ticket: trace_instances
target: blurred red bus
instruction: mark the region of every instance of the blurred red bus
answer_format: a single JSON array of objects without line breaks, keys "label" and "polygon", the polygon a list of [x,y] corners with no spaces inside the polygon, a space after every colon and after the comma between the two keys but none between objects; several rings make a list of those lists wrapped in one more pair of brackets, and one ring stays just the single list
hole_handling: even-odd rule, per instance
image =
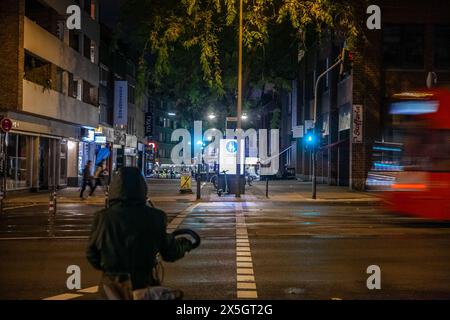
[{"label": "blurred red bus", "polygon": [[402,170],[396,174],[394,181],[390,184],[389,191],[385,192],[387,206],[392,211],[404,214],[436,220],[450,220],[450,90],[444,89],[400,93],[395,95],[390,107],[390,112],[393,116],[394,122],[394,127],[401,138],[402,145],[401,166]]}]

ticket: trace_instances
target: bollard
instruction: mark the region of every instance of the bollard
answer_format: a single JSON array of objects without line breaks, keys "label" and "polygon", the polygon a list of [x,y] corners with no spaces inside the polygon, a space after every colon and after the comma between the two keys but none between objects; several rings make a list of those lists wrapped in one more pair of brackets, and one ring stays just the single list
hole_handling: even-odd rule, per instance
[{"label": "bollard", "polygon": [[269,180],[267,176],[266,179],[266,198],[270,197],[269,196],[269,188],[268,190],[269,184]]},{"label": "bollard", "polygon": [[109,186],[108,184],[105,188],[105,208],[109,208]]},{"label": "bollard", "polygon": [[54,194],[55,193],[50,193],[49,202],[48,210],[49,214],[53,215],[55,213],[54,202],[54,198],[53,200]]},{"label": "bollard", "polygon": [[200,170],[200,164],[198,164],[197,175],[196,179],[197,183],[197,191],[196,198],[197,200],[201,199],[201,187]]},{"label": "bollard", "polygon": [[1,193],[0,196],[0,215],[4,214],[3,213],[4,202],[3,193]]},{"label": "bollard", "polygon": [[54,188],[53,195],[53,200],[54,214],[56,214],[57,210],[57,193],[56,188]]}]

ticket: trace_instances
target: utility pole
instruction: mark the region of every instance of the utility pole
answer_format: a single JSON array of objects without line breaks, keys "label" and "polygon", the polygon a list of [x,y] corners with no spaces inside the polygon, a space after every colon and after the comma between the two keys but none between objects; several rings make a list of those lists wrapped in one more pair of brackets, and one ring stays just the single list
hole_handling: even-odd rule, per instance
[{"label": "utility pole", "polygon": [[240,0],[240,5],[239,28],[239,47],[238,70],[238,90],[237,113],[237,124],[236,128],[237,142],[237,147],[236,170],[236,190],[235,197],[240,199],[241,195],[240,189],[241,165],[241,137],[240,133],[241,125],[242,101],[242,69],[243,41],[243,0]]}]

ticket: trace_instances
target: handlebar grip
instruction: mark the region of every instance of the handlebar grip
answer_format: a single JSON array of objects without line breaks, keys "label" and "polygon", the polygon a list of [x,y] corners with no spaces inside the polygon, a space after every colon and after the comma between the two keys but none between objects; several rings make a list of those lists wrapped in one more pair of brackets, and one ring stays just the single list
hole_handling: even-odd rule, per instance
[{"label": "handlebar grip", "polygon": [[172,233],[175,237],[180,236],[186,235],[190,236],[195,240],[192,244],[192,249],[193,249],[197,248],[200,244],[201,243],[201,239],[199,235],[194,231],[190,229],[180,229],[176,230]]}]

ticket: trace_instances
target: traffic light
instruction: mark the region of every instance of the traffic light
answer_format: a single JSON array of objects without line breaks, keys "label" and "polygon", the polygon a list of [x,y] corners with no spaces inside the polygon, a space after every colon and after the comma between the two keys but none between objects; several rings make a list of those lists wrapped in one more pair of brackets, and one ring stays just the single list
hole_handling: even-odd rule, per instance
[{"label": "traffic light", "polygon": [[147,143],[149,150],[153,153],[157,152],[156,151],[156,143],[152,142],[148,142],[148,145]]},{"label": "traffic light", "polygon": [[319,141],[318,137],[315,133],[313,129],[309,129],[304,137],[304,144],[307,149],[312,149],[316,147]]},{"label": "traffic light", "polygon": [[353,56],[352,52],[345,48],[343,48],[341,55],[341,60],[342,58],[340,69],[340,74],[341,76],[350,75],[352,70],[353,64]]}]

